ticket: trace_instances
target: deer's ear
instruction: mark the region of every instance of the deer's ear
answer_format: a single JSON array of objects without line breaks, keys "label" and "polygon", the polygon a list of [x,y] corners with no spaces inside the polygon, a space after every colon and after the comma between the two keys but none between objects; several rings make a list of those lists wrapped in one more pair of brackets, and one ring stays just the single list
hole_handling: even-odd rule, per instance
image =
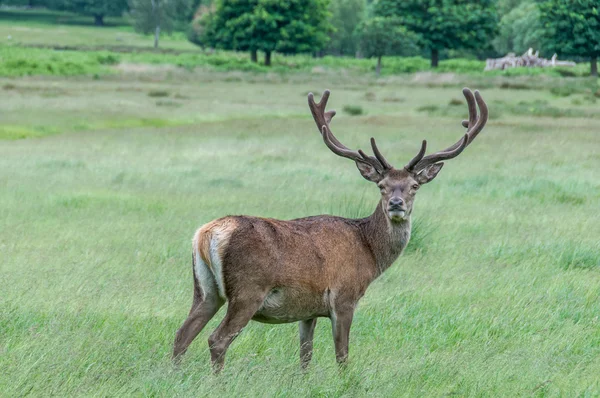
[{"label": "deer's ear", "polygon": [[421,171],[417,174],[416,179],[419,184],[425,184],[433,180],[437,175],[442,168],[445,163],[436,163],[427,167]]},{"label": "deer's ear", "polygon": [[374,167],[369,164],[364,163],[356,161],[356,165],[360,172],[363,177],[369,181],[376,183],[380,182],[383,178],[383,177]]}]

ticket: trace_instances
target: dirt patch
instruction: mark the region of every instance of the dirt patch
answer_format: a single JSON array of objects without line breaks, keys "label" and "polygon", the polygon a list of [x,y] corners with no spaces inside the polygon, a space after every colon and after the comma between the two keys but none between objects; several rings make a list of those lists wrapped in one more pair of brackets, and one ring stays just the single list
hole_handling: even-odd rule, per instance
[{"label": "dirt patch", "polygon": [[119,72],[128,73],[148,73],[163,72],[174,71],[178,70],[178,67],[174,65],[153,65],[147,64],[125,63],[120,63],[113,68]]},{"label": "dirt patch", "polygon": [[424,83],[434,83],[438,84],[457,83],[459,82],[457,75],[453,73],[443,73],[421,72],[416,72],[412,80],[413,82]]}]

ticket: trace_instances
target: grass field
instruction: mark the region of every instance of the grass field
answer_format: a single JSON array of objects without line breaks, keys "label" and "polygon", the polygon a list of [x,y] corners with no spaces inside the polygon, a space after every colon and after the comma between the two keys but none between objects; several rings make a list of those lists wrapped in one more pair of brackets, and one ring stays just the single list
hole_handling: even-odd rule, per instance
[{"label": "grass field", "polygon": [[[91,48],[100,47],[128,47],[141,49],[153,47],[153,37],[139,34],[135,32],[126,18],[105,18],[105,26],[99,27],[93,25],[93,17],[77,15],[40,9],[34,10],[0,9],[0,44],[9,45],[29,45],[55,47],[87,47]],[[186,40],[184,34],[178,33],[172,36],[166,35],[161,35],[161,47],[166,49],[179,50],[196,50],[196,46]]]},{"label": "grass field", "polygon": [[[415,233],[405,255],[369,289],[356,314],[351,334],[350,365],[342,371],[335,364],[329,320],[318,321],[314,362],[306,373],[299,371],[297,326],[251,323],[231,346],[223,374],[211,375],[206,339],[222,317],[223,309],[193,343],[180,369],[172,368],[169,357],[175,331],[187,315],[192,296],[190,253],[192,234],[201,224],[227,214],[246,214],[287,219],[321,213],[356,217],[368,215],[377,201],[379,191],[361,178],[352,163],[330,153],[318,136],[306,104],[306,92],[332,89],[331,106],[341,111],[332,125],[340,140],[352,147],[368,147],[368,137],[376,136],[387,157],[400,166],[416,153],[421,139],[427,138],[432,148],[446,147],[464,133],[459,122],[466,113],[459,86],[487,81],[462,81],[437,85],[412,78],[377,80],[361,77],[293,75],[289,76],[149,70],[123,73],[101,79],[25,78],[1,80],[0,123],[0,391],[1,396],[327,396],[598,396],[600,392],[600,222],[600,144],[597,107],[586,94],[502,88],[489,84],[482,92],[493,116],[479,139],[418,194],[414,213]],[[351,104],[364,114],[354,117],[340,110]]]},{"label": "grass field", "polygon": [[[134,34],[122,19],[107,19],[108,28],[90,27],[91,19],[65,14],[0,10],[0,396],[280,396],[284,397],[423,396],[600,396],[600,121],[598,80],[549,76],[509,76],[457,73],[471,62],[446,64],[454,73],[407,73],[375,79],[365,60],[282,58],[272,71],[240,72],[249,63],[239,54],[193,54],[182,36],[163,41],[165,47],[183,54],[160,54],[147,51],[152,39]],[[416,153],[424,137],[432,150],[446,147],[465,133],[459,121],[467,115],[461,87],[480,88],[490,108],[491,119],[483,133],[460,157],[449,162],[436,180],[420,190],[415,203],[413,237],[404,255],[371,286],[358,308],[351,333],[350,362],[344,370],[336,366],[329,319],[318,321],[313,362],[306,373],[299,369],[297,325],[250,324],[231,346],[222,375],[211,375],[207,338],[224,315],[222,309],[192,345],[179,369],[171,366],[170,353],[175,332],[186,317],[192,300],[191,237],[199,225],[230,213],[289,219],[323,213],[352,217],[368,216],[378,201],[378,188],[364,181],[350,161],[333,156],[320,139],[307,107],[306,94],[331,89],[330,107],[339,111],[331,127],[348,147],[367,149],[369,137],[374,136],[388,159],[400,167]],[[101,51],[55,51],[36,47],[57,45],[105,49]],[[422,61],[389,59],[393,70]],[[141,49],[123,54],[109,49],[122,46]]]}]

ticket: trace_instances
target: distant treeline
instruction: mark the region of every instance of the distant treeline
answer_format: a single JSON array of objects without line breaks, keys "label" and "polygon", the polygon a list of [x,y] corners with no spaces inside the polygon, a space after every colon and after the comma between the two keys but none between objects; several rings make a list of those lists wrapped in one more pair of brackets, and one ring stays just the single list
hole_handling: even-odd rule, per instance
[{"label": "distant treeline", "polygon": [[264,65],[270,65],[272,52],[285,54],[310,53],[315,56],[334,55],[374,58],[378,60],[377,70],[381,69],[382,57],[392,55],[430,57],[431,67],[436,67],[440,59],[459,57],[477,59],[500,56],[510,52],[522,53],[532,48],[549,57],[556,52],[559,56],[591,60],[591,75],[597,75],[596,59],[600,53],[600,0],[312,0],[0,0],[0,5],[42,7],[89,15],[97,25],[103,25],[104,17],[128,14],[138,32],[154,33],[156,47],[161,32],[185,30],[192,42],[204,47],[249,52],[256,63],[258,51],[265,54]]}]

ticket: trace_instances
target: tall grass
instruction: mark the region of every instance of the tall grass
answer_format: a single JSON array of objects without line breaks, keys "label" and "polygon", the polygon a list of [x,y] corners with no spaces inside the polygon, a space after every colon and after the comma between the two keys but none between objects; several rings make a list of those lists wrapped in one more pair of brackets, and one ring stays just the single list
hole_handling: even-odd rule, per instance
[{"label": "tall grass", "polygon": [[[600,392],[600,253],[597,211],[600,206],[599,152],[596,120],[586,117],[536,117],[506,114],[490,121],[483,132],[458,158],[449,161],[436,179],[419,190],[413,212],[413,237],[403,256],[369,288],[356,311],[350,339],[350,363],[343,370],[336,366],[329,319],[318,320],[313,363],[305,373],[299,370],[297,325],[249,324],[230,347],[223,375],[211,375],[207,338],[224,316],[222,310],[192,344],[180,368],[173,367],[169,359],[174,333],[186,317],[192,299],[191,236],[201,224],[228,214],[246,214],[287,219],[323,213],[360,218],[371,214],[380,195],[376,186],[364,180],[352,162],[333,155],[319,137],[306,105],[306,91],[331,87],[331,108],[357,103],[368,111],[365,116],[336,115],[335,135],[350,148],[364,148],[373,135],[389,161],[400,167],[415,154],[423,137],[433,150],[452,144],[465,132],[460,124],[467,107],[448,104],[460,95],[460,88],[432,87],[390,79],[384,86],[356,78],[305,76],[292,79],[259,80],[247,73],[234,82],[199,73],[196,79],[150,75],[139,79],[47,78],[4,79],[0,107],[0,125],[27,128],[47,127],[54,134],[0,142],[0,396],[322,396],[597,396]],[[571,108],[570,99],[534,89],[490,88],[482,91],[493,113],[499,100],[510,106],[546,98],[552,106]],[[446,116],[415,111],[430,103],[463,109]],[[164,91],[182,107],[158,106],[149,92]],[[138,124],[144,118],[157,118],[153,123]]]}]

